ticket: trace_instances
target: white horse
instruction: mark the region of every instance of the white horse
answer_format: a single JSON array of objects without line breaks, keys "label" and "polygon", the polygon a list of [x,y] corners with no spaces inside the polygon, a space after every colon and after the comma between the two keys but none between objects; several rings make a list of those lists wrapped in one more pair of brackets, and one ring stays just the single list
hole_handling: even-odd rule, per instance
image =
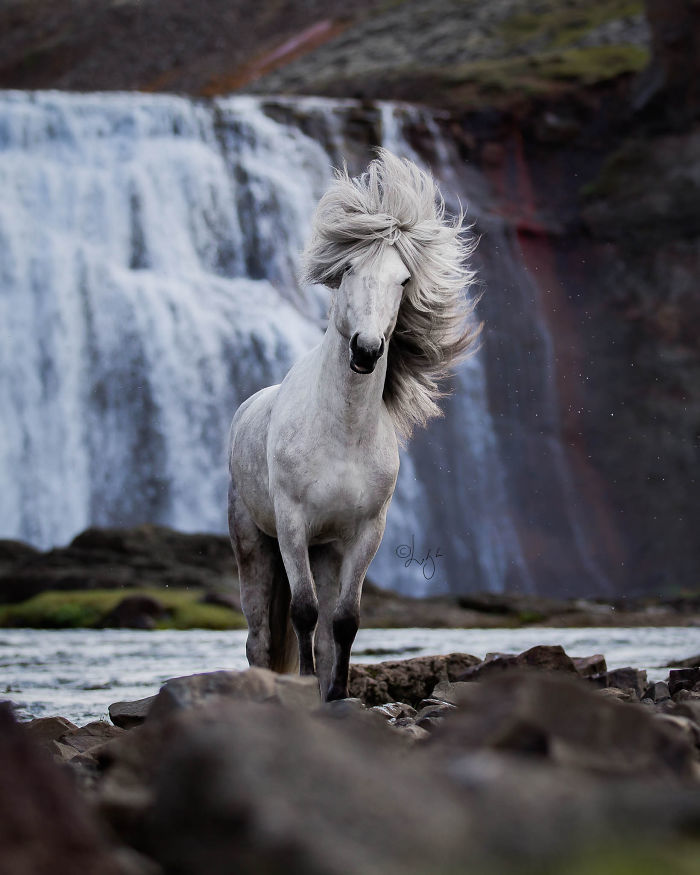
[{"label": "white horse", "polygon": [[242,606],[248,623],[247,654],[250,665],[318,675],[322,693],[329,700],[347,697],[350,650],[359,627],[361,591],[366,571],[380,544],[399,469],[398,444],[409,437],[414,426],[438,415],[439,380],[449,374],[453,363],[472,349],[478,330],[471,318],[474,306],[465,293],[474,276],[465,263],[474,243],[464,232],[461,214],[452,225],[445,220],[444,202],[431,177],[413,164],[382,149],[363,175],[354,179],[341,170],[318,205],[311,242],[304,255],[306,280],[334,288],[326,333],[321,343],[296,363],[281,384],[263,389],[242,403],[232,420],[230,450],[229,527],[240,580]]}]

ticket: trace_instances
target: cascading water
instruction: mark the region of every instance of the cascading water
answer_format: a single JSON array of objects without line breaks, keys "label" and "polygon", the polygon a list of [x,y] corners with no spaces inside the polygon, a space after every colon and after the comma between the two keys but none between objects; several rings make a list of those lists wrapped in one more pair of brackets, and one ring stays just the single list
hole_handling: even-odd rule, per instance
[{"label": "cascading water", "polygon": [[[406,131],[419,121],[433,138],[434,172],[465,205],[483,236],[478,258],[494,283],[487,288],[495,336],[504,330],[498,304],[504,268],[510,272],[511,289],[527,289],[527,277],[504,230],[488,212],[488,188],[476,169],[461,166],[426,111],[387,104],[368,109],[350,101],[237,97],[199,102],[172,96],[4,92],[0,96],[0,405],[3,414],[0,435],[0,536],[19,538],[43,546],[64,542],[88,525],[129,525],[148,520],[187,530],[225,531],[226,435],[235,406],[258,388],[279,381],[295,358],[320,340],[327,306],[327,290],[298,284],[299,259],[314,210],[335,166],[346,157],[353,172],[365,165],[373,141],[425,163],[411,146]],[[523,539],[530,535],[522,520],[522,495],[514,488],[513,429],[495,421],[493,356],[477,355],[461,368],[443,418],[418,435],[405,454],[383,544],[369,574],[378,583],[412,594],[540,587],[537,559]],[[601,588],[584,555],[556,464],[546,475],[560,486],[550,489],[551,509],[579,591]],[[546,350],[526,378],[511,371],[501,391],[517,391],[516,381],[528,379],[538,392],[548,379]],[[519,329],[509,340],[514,358],[531,343],[546,344],[541,323],[524,336]],[[553,422],[552,403],[543,394],[526,413]],[[518,427],[518,413],[512,409],[505,416]],[[553,424],[548,438],[559,440]]]}]

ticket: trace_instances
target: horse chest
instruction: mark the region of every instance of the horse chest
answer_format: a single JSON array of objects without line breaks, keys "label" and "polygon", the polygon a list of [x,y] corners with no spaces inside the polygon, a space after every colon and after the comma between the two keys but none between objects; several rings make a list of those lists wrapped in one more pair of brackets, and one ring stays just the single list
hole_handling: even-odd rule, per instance
[{"label": "horse chest", "polygon": [[349,457],[329,459],[324,466],[318,469],[305,490],[304,500],[309,528],[313,531],[329,533],[352,529],[360,522],[379,513],[391,494],[395,483],[395,474],[375,464],[368,466],[367,459]]}]

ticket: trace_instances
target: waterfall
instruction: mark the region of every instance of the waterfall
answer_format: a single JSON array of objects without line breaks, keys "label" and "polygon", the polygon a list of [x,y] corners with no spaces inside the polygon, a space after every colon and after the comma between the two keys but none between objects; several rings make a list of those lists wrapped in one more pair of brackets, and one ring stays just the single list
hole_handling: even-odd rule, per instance
[{"label": "waterfall", "polygon": [[[402,467],[384,541],[369,573],[375,582],[415,595],[453,591],[554,588],[540,581],[538,559],[526,541],[533,534],[523,522],[523,495],[516,488],[518,460],[512,457],[513,430],[528,431],[518,411],[493,402],[499,392],[517,391],[516,380],[528,380],[539,394],[526,414],[531,419],[540,410],[549,442],[558,440],[552,401],[541,389],[549,381],[546,328],[532,313],[527,333],[503,319],[502,294],[528,294],[528,277],[504,228],[489,212],[488,186],[476,168],[463,165],[428,111],[389,103],[366,107],[349,100],[234,97],[200,101],[165,95],[0,92],[0,403],[2,426],[0,433],[0,536],[23,539],[42,547],[65,542],[88,525],[124,526],[150,520],[184,530],[226,531],[226,436],[236,406],[260,387],[280,381],[293,361],[321,338],[328,302],[326,289],[298,284],[299,258],[316,204],[337,165],[346,159],[352,172],[364,167],[376,142],[431,167],[449,192],[448,206],[468,205],[470,218],[484,235],[478,257],[488,281],[489,328],[504,347],[505,330],[511,363],[535,342],[542,355],[526,374],[512,370],[497,387],[493,352],[472,357],[459,371],[444,419],[431,424],[402,455]],[[597,588],[564,486],[565,465],[557,454],[546,476],[559,486],[548,491],[574,590]],[[433,154],[418,153],[409,134],[419,128],[429,136]]]}]

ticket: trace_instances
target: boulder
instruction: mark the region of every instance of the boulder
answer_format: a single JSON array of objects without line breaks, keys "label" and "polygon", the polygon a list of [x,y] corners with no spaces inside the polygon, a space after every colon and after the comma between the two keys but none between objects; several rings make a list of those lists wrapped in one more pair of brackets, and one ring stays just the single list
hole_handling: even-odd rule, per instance
[{"label": "boulder", "polygon": [[637,698],[642,698],[648,682],[646,671],[635,669],[631,667],[624,667],[607,672],[607,686],[625,690],[629,689],[633,690]]},{"label": "boulder", "polygon": [[579,675],[586,678],[607,672],[607,666],[605,657],[601,654],[597,654],[587,657],[571,657],[576,670]]},{"label": "boulder", "polygon": [[111,721],[116,726],[125,729],[130,729],[143,723],[147,716],[151,706],[155,700],[157,696],[151,696],[145,698],[133,701],[127,701],[114,703],[109,706],[108,711]]},{"label": "boulder", "polygon": [[666,667],[673,668],[700,668],[700,654],[699,654],[679,660],[673,660],[667,663]]},{"label": "boulder", "polygon": [[[434,773],[426,759],[404,757],[391,732],[350,715],[344,720],[333,720],[322,709],[312,714],[274,704],[219,699],[206,701],[199,710],[178,710],[157,723],[150,720],[121,739],[103,780],[97,804],[119,834],[146,847],[166,871],[187,875],[256,875],[261,872],[324,873],[331,875],[397,875],[448,870],[454,860],[467,860],[466,845],[474,836],[470,821],[446,778]],[[478,848],[470,857],[479,868]],[[133,805],[131,821],[124,806]]]},{"label": "boulder", "polygon": [[105,616],[102,622],[103,627],[110,628],[154,629],[157,620],[169,617],[169,612],[159,600],[151,596],[139,595],[132,595],[124,598]]},{"label": "boulder", "polygon": [[624,706],[562,675],[528,673],[508,674],[477,685],[470,695],[470,706],[453,713],[438,733],[442,744],[451,748],[476,749],[486,748],[539,755],[563,766],[603,774],[694,777],[696,758],[693,746],[662,724],[646,709]]},{"label": "boulder", "polygon": [[502,674],[503,672],[517,670],[533,670],[553,672],[562,672],[573,675],[577,674],[574,662],[559,645],[550,646],[546,645],[540,645],[516,655],[508,654],[491,654],[489,658],[470,668],[456,679],[462,681],[476,681]]},{"label": "boulder", "polygon": [[684,690],[692,691],[696,686],[700,686],[700,668],[684,668],[671,670],[669,674],[668,685],[671,696],[675,696],[679,691]]},{"label": "boulder", "polygon": [[643,694],[643,698],[649,699],[654,703],[660,703],[670,699],[670,694],[668,685],[664,682],[654,682],[647,687]]},{"label": "boulder", "polygon": [[[79,875],[83,873],[99,873],[103,875],[134,875],[136,868],[128,869],[106,840],[92,813],[74,786],[68,774],[51,761],[32,736],[38,730],[29,731],[15,722],[7,705],[0,703],[0,866],[3,875]],[[40,739],[48,723],[39,732]]]},{"label": "boulder", "polygon": [[71,729],[65,732],[53,742],[53,752],[58,755],[60,759],[69,760],[79,754],[90,754],[124,732],[121,728],[100,720],[92,722],[83,727]]},{"label": "boulder", "polygon": [[318,707],[320,703],[318,680],[314,677],[278,674],[267,669],[251,668],[241,671],[219,671],[199,674],[168,680],[158,693],[148,712],[148,721],[161,719],[179,710],[198,708],[211,699],[221,697],[244,701],[277,703],[286,707],[307,710]]},{"label": "boulder", "polygon": [[426,656],[397,661],[388,661],[370,665],[354,664],[350,666],[349,687],[351,696],[359,697],[369,706],[399,701],[414,705],[430,695],[437,684],[445,680],[453,681],[468,668],[481,662],[477,657],[460,653],[455,653],[444,656]]},{"label": "boulder", "polygon": [[51,743],[59,738],[67,732],[78,729],[78,727],[70,721],[63,717],[59,716],[54,716],[43,718],[37,718],[23,724],[24,729],[31,735],[34,740],[47,750],[51,750]]}]

